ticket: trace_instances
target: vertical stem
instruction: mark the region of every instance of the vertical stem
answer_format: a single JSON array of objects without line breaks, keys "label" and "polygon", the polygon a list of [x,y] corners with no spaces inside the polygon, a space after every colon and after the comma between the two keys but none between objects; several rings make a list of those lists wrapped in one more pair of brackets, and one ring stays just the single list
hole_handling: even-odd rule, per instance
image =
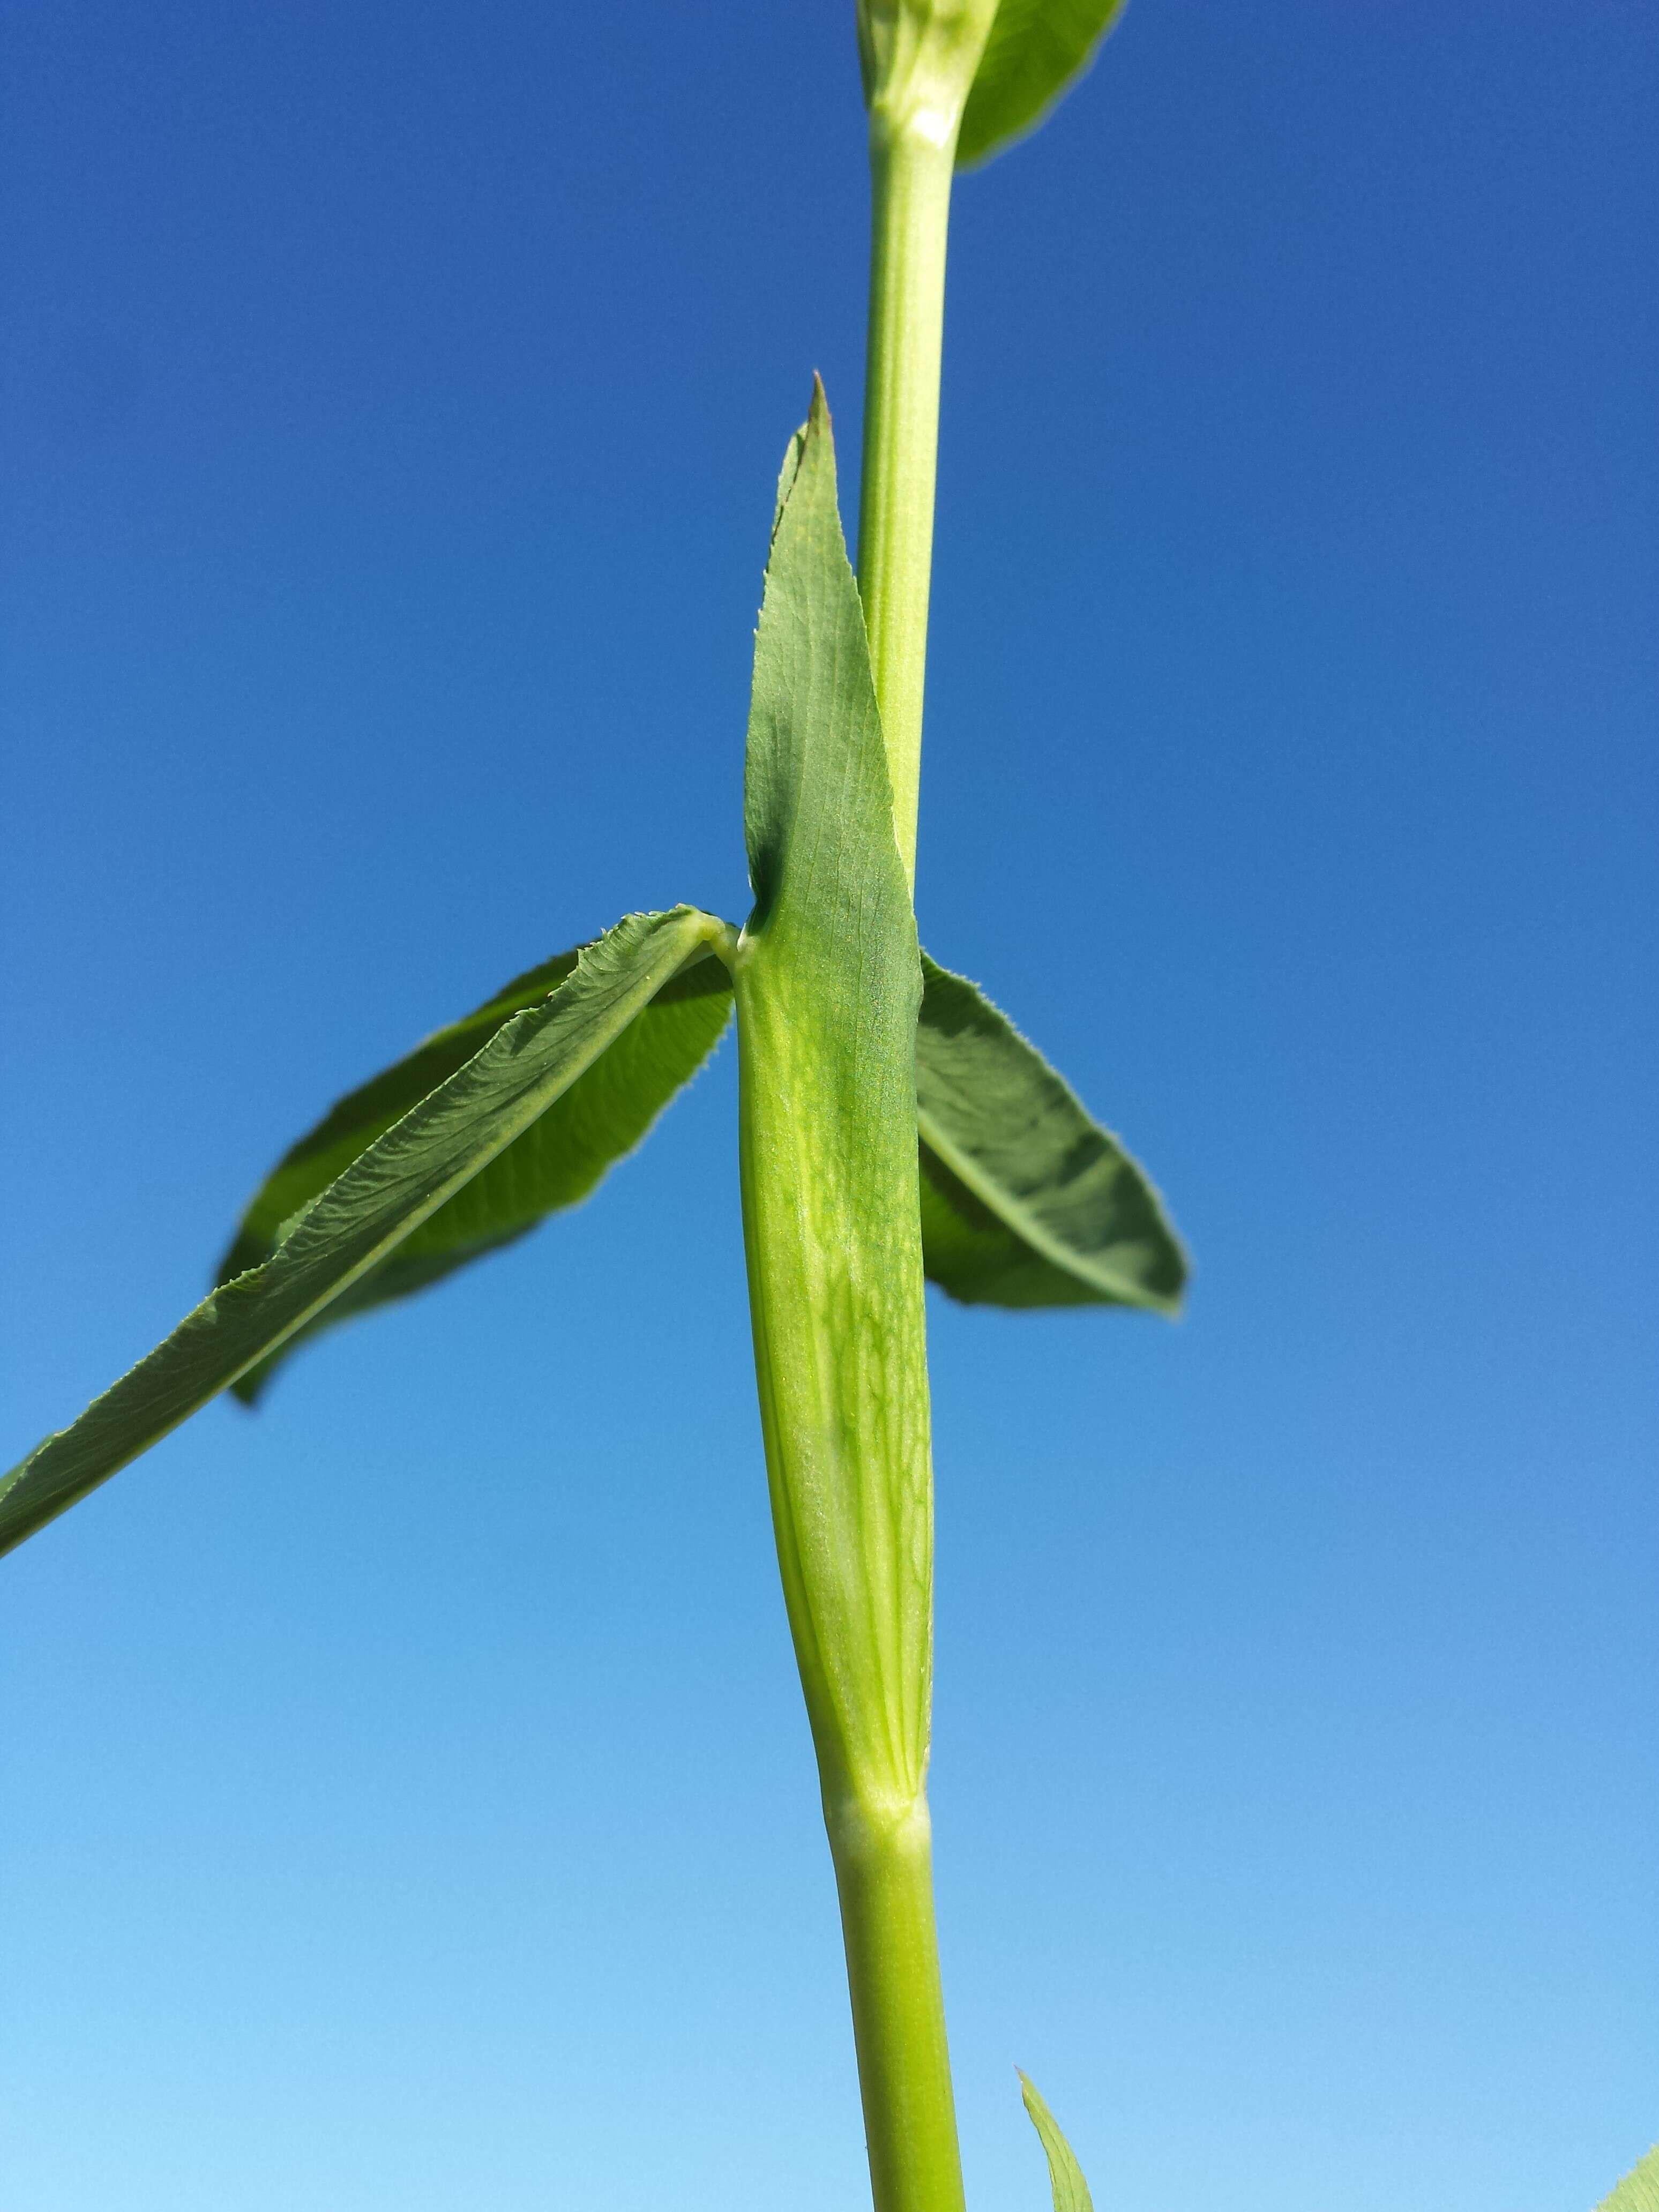
[{"label": "vertical stem", "polygon": [[[872,223],[858,576],[891,787],[896,842],[914,892],[941,372],[945,265],[955,129],[942,142],[928,119],[896,128],[872,114]],[[826,1771],[825,1812],[838,1886],[875,2212],[963,2212],[964,2198],[948,2052],[933,1893],[931,1826],[923,1791],[902,1808],[875,1809],[834,1798]]]},{"label": "vertical stem", "polygon": [[[816,1746],[841,1907],[875,2212],[964,2212],[938,1951],[925,1784],[931,1686],[932,1484],[915,1122],[914,1044],[919,990],[913,903],[949,211],[957,125],[996,0],[976,4],[861,19],[884,88],[870,103],[873,217],[858,583],[875,699],[829,701],[846,725],[794,728],[787,701],[802,714],[829,649],[810,653],[814,600],[791,598],[781,579],[834,493],[827,425],[814,405],[774,540],[781,598],[763,606],[750,742],[750,858],[760,903],[733,965],[739,1028],[743,1189],[757,1370],[781,1571]],[[858,770],[879,741],[886,754],[888,793]],[[771,792],[787,764],[792,805],[775,819]],[[884,817],[889,795],[901,883]],[[836,572],[821,549],[819,580]]]},{"label": "vertical stem", "polygon": [[964,2202],[947,2045],[933,1900],[930,1828],[925,1798],[896,1815],[872,1817],[855,1808],[826,1813],[839,1891],[875,2212],[963,2212]]},{"label": "vertical stem", "polygon": [[895,126],[872,114],[872,232],[858,572],[893,793],[896,836],[908,876],[914,884],[938,440],[946,249],[956,131],[940,142],[931,117]]}]

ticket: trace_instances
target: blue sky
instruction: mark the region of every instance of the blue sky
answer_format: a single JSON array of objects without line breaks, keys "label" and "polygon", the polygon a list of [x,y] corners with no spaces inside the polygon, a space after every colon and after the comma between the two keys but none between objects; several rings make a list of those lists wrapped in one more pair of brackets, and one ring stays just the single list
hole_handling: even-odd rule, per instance
[{"label": "blue sky", "polygon": [[[1135,1],[1094,75],[1041,136],[961,186],[953,245],[919,906],[930,949],[982,981],[1153,1169],[1199,1261],[1187,1321],[933,1310],[940,1529],[935,1797],[943,1937],[971,2203],[987,2212],[1046,2201],[1011,2069],[1030,2070],[1075,2140],[1104,2212],[1582,2212],[1659,2132],[1653,1036],[1659,38],[1647,9]],[[641,905],[745,906],[738,811],[749,645],[777,457],[821,369],[848,461],[858,436],[866,191],[849,5],[18,3],[7,9],[3,395],[8,1459],[71,1413],[190,1306],[252,1183],[329,1098],[518,969]],[[591,1205],[473,1275],[309,1352],[254,1418],[217,1406],[0,1568],[1,2158],[16,2212],[844,2209],[866,2188],[833,1899],[767,1527],[744,1307],[729,1048]]]}]

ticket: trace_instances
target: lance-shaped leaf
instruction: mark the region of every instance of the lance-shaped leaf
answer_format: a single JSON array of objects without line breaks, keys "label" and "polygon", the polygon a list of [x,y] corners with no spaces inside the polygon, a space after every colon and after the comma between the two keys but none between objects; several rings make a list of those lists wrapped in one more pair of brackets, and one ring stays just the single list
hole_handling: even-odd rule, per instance
[{"label": "lance-shaped leaf", "polygon": [[1024,2104],[1041,2140],[1048,2161],[1052,2189],[1054,2212],[1093,2212],[1091,2197],[1078,2161],[1047,2105],[1023,2070],[1018,2073]]},{"label": "lance-shaped leaf", "polygon": [[1659,2147],[1655,2147],[1620,2183],[1598,2209],[1596,2212],[1659,2212]]},{"label": "lance-shaped leaf", "polygon": [[1097,46],[1121,12],[1123,0],[1000,0],[969,94],[957,142],[957,167],[978,164],[1036,126],[1089,64]]},{"label": "lance-shaped leaf", "polygon": [[1177,1311],[1187,1273],[1185,1256],[1150,1182],[1114,1136],[1093,1121],[1067,1085],[976,987],[923,956],[924,995],[917,1035],[915,1073],[921,1164],[921,1211],[927,1273],[962,1302],[1024,1308],[1097,1304],[1134,1305],[1170,1314]]},{"label": "lance-shaped leaf", "polygon": [[[519,1238],[550,1213],[585,1199],[612,1164],[637,1146],[668,1102],[706,1060],[730,1017],[732,985],[724,964],[711,953],[672,978],[598,1059],[518,1138],[308,1326],[304,1335],[428,1286],[459,1267]],[[514,1014],[544,1000],[575,970],[580,953],[573,949],[513,980],[472,1012],[428,1038],[412,1052],[342,1099],[287,1153],[251,1201],[218,1272],[222,1285],[270,1256],[287,1221],[388,1128],[461,1066]],[[296,1335],[233,1386],[244,1402],[253,1403],[279,1362],[298,1346]]]},{"label": "lance-shaped leaf", "polygon": [[160,1346],[0,1482],[0,1553],[10,1548],[103,1481],[274,1351],[364,1277],[520,1137],[621,1036],[667,982],[727,934],[726,926],[690,908],[628,918],[580,954],[572,972],[553,994],[501,1026],[471,1059],[361,1154],[328,1188],[287,1224],[270,1259],[210,1294]]},{"label": "lance-shaped leaf", "polygon": [[913,1072],[921,980],[913,912],[892,827],[891,798],[860,605],[841,532],[830,420],[821,390],[787,464],[757,638],[745,778],[745,827],[756,905],[735,959],[740,1069],[740,1158],[761,1407],[785,1594],[820,1759],[854,1797],[908,1803],[921,1788],[926,1759],[929,1689],[932,1510]]}]

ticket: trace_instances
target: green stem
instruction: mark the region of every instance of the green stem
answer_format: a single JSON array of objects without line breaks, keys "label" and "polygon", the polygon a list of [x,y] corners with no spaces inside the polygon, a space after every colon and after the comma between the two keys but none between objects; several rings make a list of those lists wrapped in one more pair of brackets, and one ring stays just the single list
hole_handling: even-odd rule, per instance
[{"label": "green stem", "polygon": [[898,1816],[872,1817],[855,1808],[826,1813],[838,1885],[875,2212],[963,2212],[964,2202],[946,2038],[933,1899],[930,1826],[925,1799],[921,1797]]},{"label": "green stem", "polygon": [[955,132],[942,143],[927,118],[896,127],[872,116],[872,230],[858,574],[892,787],[896,836],[908,878],[914,885],[937,456],[946,252]]},{"label": "green stem", "polygon": [[[914,891],[939,404],[945,265],[955,132],[944,143],[926,125],[894,127],[872,114],[872,228],[858,574],[893,798],[894,830],[908,883]],[[833,1764],[820,1744],[827,1823],[837,1880],[875,2212],[963,2212],[964,2199],[947,2044],[933,1893],[930,1822],[924,1792],[898,1808],[875,1809],[834,1795]]]}]

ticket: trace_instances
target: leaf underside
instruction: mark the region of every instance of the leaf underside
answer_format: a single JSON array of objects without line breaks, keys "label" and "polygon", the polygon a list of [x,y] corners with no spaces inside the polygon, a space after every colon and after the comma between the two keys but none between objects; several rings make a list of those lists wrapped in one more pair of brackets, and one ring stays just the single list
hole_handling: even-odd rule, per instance
[{"label": "leaf underside", "polygon": [[1121,12],[1123,0],[1000,0],[968,100],[957,142],[957,167],[976,166],[1035,127],[1090,63],[1097,46]]},{"label": "leaf underside", "polygon": [[[518,1139],[409,1236],[389,1256],[234,1386],[236,1396],[252,1405],[278,1366],[309,1334],[425,1288],[463,1266],[519,1239],[547,1215],[586,1199],[613,1164],[638,1146],[667,1103],[705,1061],[728,1022],[732,1001],[730,979],[722,963],[711,953],[670,981],[607,1048]],[[515,978],[471,1013],[428,1038],[409,1054],[343,1097],[284,1157],[250,1202],[217,1273],[221,1285],[270,1256],[284,1224],[405,1113],[466,1064],[511,1018],[544,1000],[575,969],[580,949],[564,952]]]},{"label": "leaf underside", "polygon": [[1022,2070],[1018,2075],[1024,2106],[1036,2129],[1047,2157],[1052,2188],[1054,2212],[1093,2212],[1091,2195],[1077,2160],[1044,2100]]},{"label": "leaf underside", "polygon": [[1659,2147],[1653,2148],[1606,2198],[1596,2212],[1659,2212]]},{"label": "leaf underside", "polygon": [[1170,1315],[1178,1310],[1187,1273],[1186,1258],[1150,1182],[1114,1136],[1093,1121],[1063,1080],[974,985],[923,956],[924,999],[917,1034],[916,1076],[924,1242],[928,1274],[960,1301],[1026,1309],[1090,1304],[1139,1306]]},{"label": "leaf underside", "polygon": [[665,915],[629,916],[584,952],[557,990],[504,1024],[470,1060],[374,1142],[292,1223],[267,1261],[214,1291],[147,1358],[0,1482],[0,1553],[21,1542],[279,1348],[328,1304],[349,1291],[529,1127],[586,1072],[677,974],[696,962],[725,926],[684,907]]}]

